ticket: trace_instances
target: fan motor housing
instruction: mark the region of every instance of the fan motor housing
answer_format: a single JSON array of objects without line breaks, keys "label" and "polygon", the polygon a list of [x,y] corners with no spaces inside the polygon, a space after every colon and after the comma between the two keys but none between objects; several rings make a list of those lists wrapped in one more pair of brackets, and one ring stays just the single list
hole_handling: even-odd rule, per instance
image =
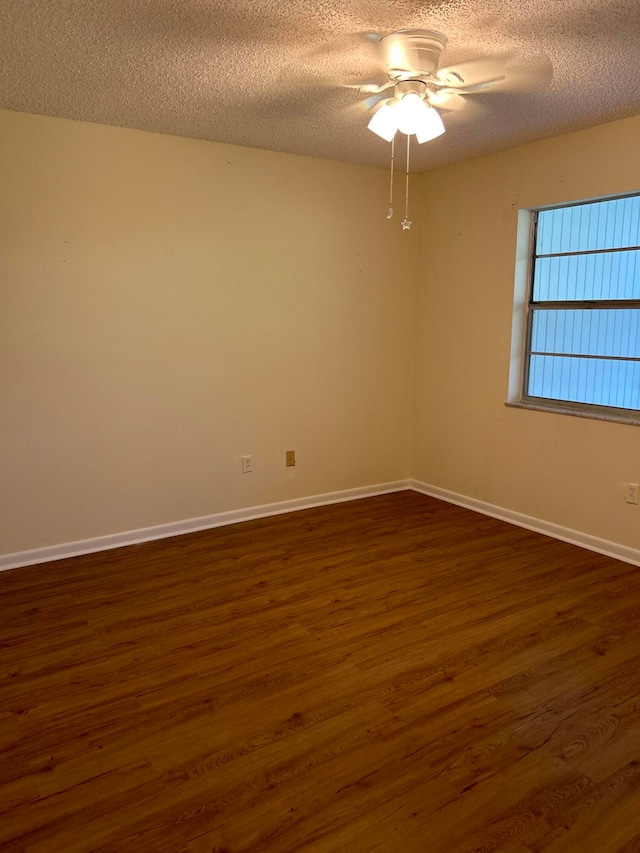
[{"label": "fan motor housing", "polygon": [[391,79],[396,80],[435,76],[437,71],[442,51],[448,42],[446,36],[436,31],[428,30],[405,30],[391,33],[381,38],[378,43],[378,49],[387,71]]}]

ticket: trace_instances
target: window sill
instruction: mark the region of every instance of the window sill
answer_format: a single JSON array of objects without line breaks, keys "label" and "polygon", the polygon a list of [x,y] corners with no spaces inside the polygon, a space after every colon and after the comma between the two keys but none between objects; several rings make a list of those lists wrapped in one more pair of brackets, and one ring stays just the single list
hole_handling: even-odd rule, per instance
[{"label": "window sill", "polygon": [[505,402],[506,407],[523,409],[571,416],[640,426],[640,412],[632,410],[618,410],[604,409],[593,406],[565,405],[551,401],[518,400]]}]

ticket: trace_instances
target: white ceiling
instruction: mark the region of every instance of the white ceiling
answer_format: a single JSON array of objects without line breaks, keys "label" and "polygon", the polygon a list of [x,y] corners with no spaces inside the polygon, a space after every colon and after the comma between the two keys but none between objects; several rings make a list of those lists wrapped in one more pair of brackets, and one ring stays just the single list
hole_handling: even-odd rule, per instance
[{"label": "white ceiling", "polygon": [[[640,112],[640,0],[315,0],[0,0],[0,107],[370,165],[387,166],[390,146],[367,130],[367,113],[357,105],[364,95],[339,83],[374,77],[377,69],[375,47],[363,34],[411,28],[437,29],[449,38],[441,65],[511,50],[512,81],[526,77],[530,89],[514,92],[507,87],[469,96],[463,112],[445,115],[446,135],[412,150],[412,168],[419,171]],[[550,83],[536,72],[549,63],[554,72]]]}]

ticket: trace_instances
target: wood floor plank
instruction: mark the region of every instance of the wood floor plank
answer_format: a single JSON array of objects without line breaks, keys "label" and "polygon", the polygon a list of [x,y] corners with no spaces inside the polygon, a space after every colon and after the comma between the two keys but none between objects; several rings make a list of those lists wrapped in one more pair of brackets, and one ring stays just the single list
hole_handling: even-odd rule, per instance
[{"label": "wood floor plank", "polygon": [[554,833],[553,842],[548,844],[544,838],[534,850],[543,850],[552,853],[575,853],[586,850],[597,850],[603,853],[613,853],[635,836],[640,829],[640,761],[634,760],[616,774],[584,791],[566,810],[560,809],[555,812],[553,822],[561,831]]},{"label": "wood floor plank", "polygon": [[640,576],[637,568],[412,492],[403,492],[269,518],[0,574],[0,849],[16,853],[177,853],[265,853],[402,850],[408,853],[454,853],[458,851],[630,853],[640,849]]},{"label": "wood floor plank", "polygon": [[640,853],[640,833],[632,838],[617,849],[616,853]]}]

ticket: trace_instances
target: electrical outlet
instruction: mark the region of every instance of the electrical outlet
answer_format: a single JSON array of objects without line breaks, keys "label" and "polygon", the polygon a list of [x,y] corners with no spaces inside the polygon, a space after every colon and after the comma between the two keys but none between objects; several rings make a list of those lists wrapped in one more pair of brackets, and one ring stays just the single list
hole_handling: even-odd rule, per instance
[{"label": "electrical outlet", "polygon": [[252,455],[246,455],[241,457],[242,463],[242,473],[249,473],[253,471],[252,462]]},{"label": "electrical outlet", "polygon": [[640,484],[628,483],[627,484],[626,503],[638,505],[640,501]]},{"label": "electrical outlet", "polygon": [[286,467],[294,467],[296,463],[295,458],[295,450],[286,451]]}]

